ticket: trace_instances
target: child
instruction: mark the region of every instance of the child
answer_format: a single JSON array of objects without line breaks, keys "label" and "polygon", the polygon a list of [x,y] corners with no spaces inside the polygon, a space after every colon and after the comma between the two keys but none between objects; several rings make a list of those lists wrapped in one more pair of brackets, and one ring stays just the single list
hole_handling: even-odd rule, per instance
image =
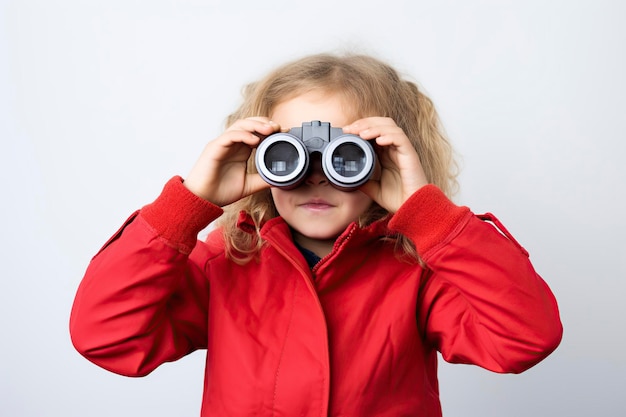
[{"label": "child", "polygon": [[[478,216],[447,199],[455,186],[452,153],[431,102],[413,83],[402,79],[395,70],[375,58],[355,55],[340,56],[321,54],[291,62],[246,88],[244,104],[227,120],[228,130],[207,145],[188,177],[169,180],[159,198],[131,216],[91,262],[76,295],[70,322],[73,343],[81,354],[103,368],[127,376],[144,376],[164,362],[173,361],[198,349],[207,349],[202,416],[441,416],[437,377],[437,350],[448,362],[474,364],[496,372],[519,373],[538,363],[558,346],[562,332],[556,301],[546,284],[534,271],[526,252],[491,215]],[[289,190],[270,186],[255,172],[253,151],[266,136],[316,120],[327,122],[374,144],[379,162],[373,177],[356,191],[344,191],[330,185],[314,153],[309,174],[300,186]],[[196,239],[199,232],[215,219],[217,226],[202,243]]]}]

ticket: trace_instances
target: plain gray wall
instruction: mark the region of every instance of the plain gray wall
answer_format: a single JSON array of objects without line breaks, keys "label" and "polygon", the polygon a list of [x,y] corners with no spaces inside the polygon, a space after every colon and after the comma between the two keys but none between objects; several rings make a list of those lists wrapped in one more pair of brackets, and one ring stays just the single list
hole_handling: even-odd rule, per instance
[{"label": "plain gray wall", "polygon": [[376,54],[419,82],[435,101],[448,133],[462,160],[461,190],[456,200],[478,212],[493,211],[531,254],[535,265],[559,299],[566,334],[559,349],[541,364],[521,375],[496,375],[471,366],[441,364],[441,394],[445,416],[622,416],[626,414],[625,303],[626,254],[624,213],[626,116],[625,2],[604,0],[450,1],[392,0],[382,1],[175,0],[0,0],[0,219],[2,223],[0,255],[0,416],[194,416],[200,413],[204,352],[162,367],[146,378],[130,379],[108,373],[87,362],[72,349],[67,328],[73,295],[90,258],[131,212],[154,199],[169,176],[187,173],[206,142],[221,133],[224,117],[238,105],[240,88],[284,60],[315,52],[349,49]]}]

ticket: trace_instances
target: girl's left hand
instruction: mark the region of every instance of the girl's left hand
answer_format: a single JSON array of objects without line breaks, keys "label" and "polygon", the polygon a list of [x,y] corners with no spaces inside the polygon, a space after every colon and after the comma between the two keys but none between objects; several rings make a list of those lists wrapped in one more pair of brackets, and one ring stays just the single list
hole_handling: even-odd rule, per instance
[{"label": "girl's left hand", "polygon": [[415,192],[423,186],[429,184],[416,151],[409,139],[401,128],[391,118],[379,117],[369,117],[358,120],[343,128],[344,133],[355,134],[366,140],[374,139],[377,146],[375,146],[380,166],[370,181],[360,187],[360,191],[365,193],[382,207],[391,213],[395,213],[404,202]]}]

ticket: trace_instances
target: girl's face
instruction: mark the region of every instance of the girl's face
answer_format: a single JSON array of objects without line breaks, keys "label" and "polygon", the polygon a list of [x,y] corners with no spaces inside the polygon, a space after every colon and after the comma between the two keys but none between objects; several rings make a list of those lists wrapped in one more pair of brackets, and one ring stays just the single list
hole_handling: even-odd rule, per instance
[{"label": "girl's face", "polygon": [[[277,211],[294,230],[294,238],[296,242],[320,256],[324,256],[331,251],[336,238],[371,205],[372,200],[360,191],[344,192],[332,187],[322,171],[320,157],[313,157],[311,161],[311,173],[300,186],[290,191],[272,187],[271,191]],[[284,129],[301,126],[303,122],[317,120],[330,123],[334,127],[342,127],[351,123],[349,109],[344,104],[344,100],[338,95],[310,92],[277,104],[270,118]]]}]

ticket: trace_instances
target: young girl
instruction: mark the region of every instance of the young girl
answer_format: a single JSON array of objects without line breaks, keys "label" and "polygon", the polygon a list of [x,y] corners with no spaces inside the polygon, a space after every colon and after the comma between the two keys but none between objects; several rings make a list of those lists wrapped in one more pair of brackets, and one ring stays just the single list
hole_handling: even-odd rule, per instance
[{"label": "young girl", "polygon": [[[479,216],[447,199],[456,184],[451,148],[443,134],[431,101],[411,82],[402,79],[393,68],[368,56],[323,55],[310,56],[283,66],[247,88],[242,106],[228,119],[226,132],[208,144],[187,178],[173,177],[156,200],[132,215],[91,262],[76,295],[70,325],[73,343],[79,352],[99,366],[122,375],[144,376],[164,362],[173,361],[197,349],[207,349],[202,416],[441,416],[437,377],[437,350],[448,362],[474,364],[496,372],[519,373],[538,363],[558,346],[562,332],[556,301],[544,281],[535,273],[526,252],[491,215]],[[330,185],[315,154],[306,180],[294,190],[271,187],[255,172],[253,151],[266,136],[318,119],[373,143],[379,164],[373,177],[356,191],[343,191]],[[197,241],[197,234],[215,219],[218,227],[203,241]]]}]

